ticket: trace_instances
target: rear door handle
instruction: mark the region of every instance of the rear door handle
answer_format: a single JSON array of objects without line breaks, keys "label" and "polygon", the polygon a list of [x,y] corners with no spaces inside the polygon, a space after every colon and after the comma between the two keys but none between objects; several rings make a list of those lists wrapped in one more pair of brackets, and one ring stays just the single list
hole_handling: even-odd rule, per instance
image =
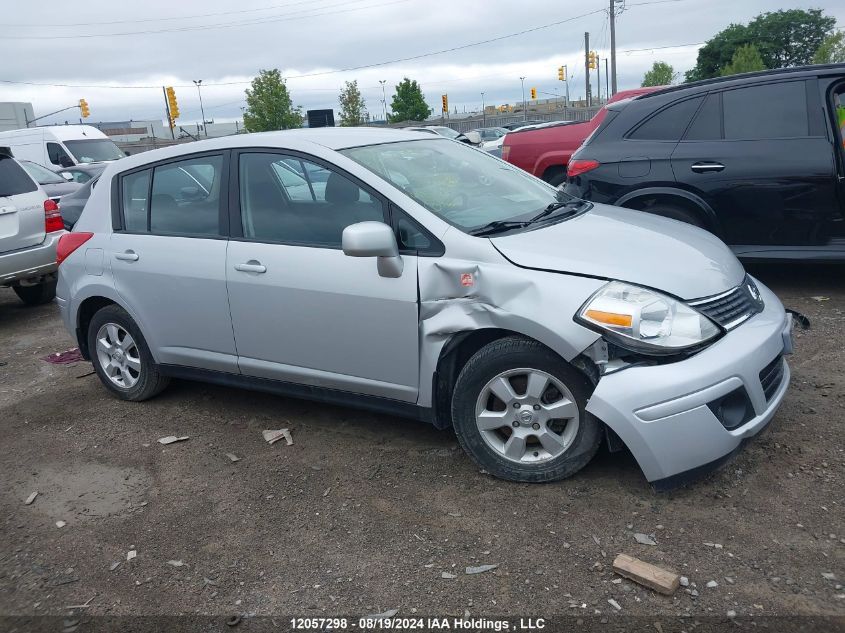
[{"label": "rear door handle", "polygon": [[6,206],[4,207],[0,207],[0,215],[11,214],[17,212],[17,207],[13,206]]},{"label": "rear door handle", "polygon": [[138,254],[131,250],[128,250],[122,253],[116,253],[115,258],[122,261],[136,261],[140,258]]},{"label": "rear door handle", "polygon": [[716,162],[699,162],[692,164],[690,168],[694,172],[699,173],[718,172],[723,170],[726,168],[723,164]]},{"label": "rear door handle", "polygon": [[266,272],[266,267],[256,260],[249,260],[248,262],[235,265],[235,270],[243,272],[257,273],[261,274]]}]

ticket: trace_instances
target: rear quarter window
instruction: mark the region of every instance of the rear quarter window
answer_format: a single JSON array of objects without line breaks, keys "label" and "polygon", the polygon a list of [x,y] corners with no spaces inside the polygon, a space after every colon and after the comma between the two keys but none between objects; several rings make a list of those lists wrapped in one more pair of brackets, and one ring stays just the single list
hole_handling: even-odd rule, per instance
[{"label": "rear quarter window", "polygon": [[674,103],[656,113],[641,123],[629,133],[627,138],[635,140],[679,141],[703,100],[702,95]]},{"label": "rear quarter window", "polygon": [[10,196],[23,194],[37,191],[38,187],[36,183],[32,180],[21,166],[13,159],[6,155],[0,154],[0,196]]}]

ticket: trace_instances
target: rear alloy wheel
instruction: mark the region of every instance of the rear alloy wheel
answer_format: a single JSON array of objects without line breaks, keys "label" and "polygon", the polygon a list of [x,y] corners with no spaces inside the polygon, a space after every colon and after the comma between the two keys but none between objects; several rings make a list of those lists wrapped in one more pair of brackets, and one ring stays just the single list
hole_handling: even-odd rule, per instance
[{"label": "rear alloy wheel", "polygon": [[540,343],[520,337],[510,337],[492,342],[480,350],[467,362],[456,382],[452,404],[453,423],[460,443],[479,465],[495,476],[514,481],[537,482],[553,481],[570,476],[585,466],[597,451],[601,438],[600,423],[584,410],[592,387],[586,377]]},{"label": "rear alloy wheel", "polygon": [[161,374],[150,353],[144,338],[134,321],[123,309],[116,305],[111,305],[103,308],[96,313],[89,324],[88,331],[88,347],[95,370],[104,385],[122,400],[141,401],[155,396],[167,386],[169,379]]},{"label": "rear alloy wheel", "polygon": [[35,306],[45,304],[50,302],[55,298],[57,281],[54,280],[34,285],[24,286],[19,285],[12,287],[14,291],[21,300],[27,305]]}]

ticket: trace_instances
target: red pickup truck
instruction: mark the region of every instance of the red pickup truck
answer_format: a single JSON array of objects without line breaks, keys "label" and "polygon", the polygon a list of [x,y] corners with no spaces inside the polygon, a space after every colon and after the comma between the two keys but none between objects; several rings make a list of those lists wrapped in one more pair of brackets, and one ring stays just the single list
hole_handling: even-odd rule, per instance
[{"label": "red pickup truck", "polygon": [[[520,130],[507,134],[502,147],[502,158],[555,186],[562,184],[566,179],[567,168],[570,158],[583,142],[603,121],[607,112],[605,105],[588,121],[579,123]],[[609,103],[655,91],[664,87],[646,87],[617,92],[609,101]]]}]

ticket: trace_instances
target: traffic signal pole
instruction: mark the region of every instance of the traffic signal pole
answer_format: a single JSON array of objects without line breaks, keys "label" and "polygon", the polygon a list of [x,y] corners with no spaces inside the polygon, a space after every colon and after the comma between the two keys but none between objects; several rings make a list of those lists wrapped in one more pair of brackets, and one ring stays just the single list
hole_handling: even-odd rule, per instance
[{"label": "traffic signal pole", "polygon": [[615,6],[616,0],[609,0],[609,20],[610,42],[610,68],[611,92],[608,97],[615,95],[617,91],[616,49],[615,20]]},{"label": "traffic signal pole", "polygon": [[590,70],[590,63],[589,54],[590,50],[589,45],[589,32],[585,32],[584,37],[585,35],[585,101],[587,107],[591,106]]}]

